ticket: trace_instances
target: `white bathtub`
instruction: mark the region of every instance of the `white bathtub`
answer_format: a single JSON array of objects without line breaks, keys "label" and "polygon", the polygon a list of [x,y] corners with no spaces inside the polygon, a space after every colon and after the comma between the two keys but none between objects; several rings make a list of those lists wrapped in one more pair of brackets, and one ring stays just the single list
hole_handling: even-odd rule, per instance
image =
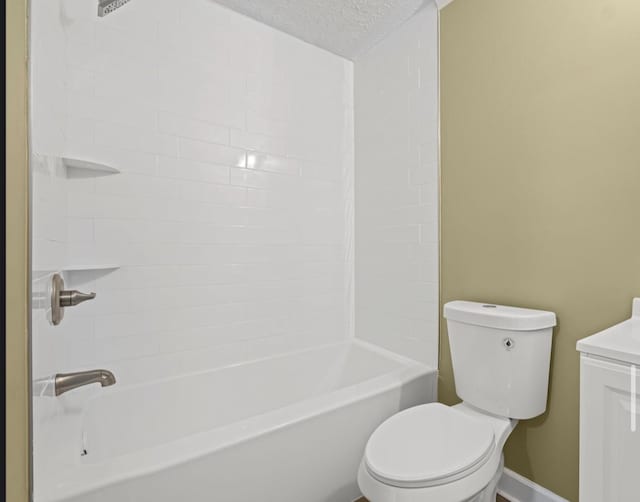
[{"label": "white bathtub", "polygon": [[134,386],[104,389],[89,401],[82,414],[82,431],[77,434],[77,456],[70,464],[35,485],[42,487],[36,493],[36,502],[193,502],[210,501],[233,502],[349,502],[359,496],[356,480],[358,466],[368,435],[386,418],[404,408],[436,400],[436,369],[400,357],[360,341],[337,344],[235,366]]}]

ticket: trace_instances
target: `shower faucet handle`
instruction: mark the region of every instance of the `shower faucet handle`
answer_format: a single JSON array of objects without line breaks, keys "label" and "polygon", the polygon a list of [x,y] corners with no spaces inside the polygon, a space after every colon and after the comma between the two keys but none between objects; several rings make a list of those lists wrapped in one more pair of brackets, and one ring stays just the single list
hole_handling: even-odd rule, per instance
[{"label": "shower faucet handle", "polygon": [[64,290],[60,292],[60,307],[66,307],[75,306],[83,302],[94,299],[96,297],[96,293],[83,293],[79,291],[75,290]]},{"label": "shower faucet handle", "polygon": [[92,299],[96,298],[96,293],[85,293],[75,290],[65,290],[64,280],[60,274],[54,274],[52,278],[51,291],[51,321],[54,326],[58,325],[64,317],[64,308],[71,307]]}]

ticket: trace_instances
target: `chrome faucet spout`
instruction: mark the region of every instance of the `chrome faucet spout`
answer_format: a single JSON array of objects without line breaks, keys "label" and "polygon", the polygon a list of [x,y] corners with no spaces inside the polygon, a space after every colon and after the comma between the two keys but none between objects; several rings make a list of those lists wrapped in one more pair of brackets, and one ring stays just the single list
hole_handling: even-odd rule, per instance
[{"label": "chrome faucet spout", "polygon": [[112,372],[102,369],[95,370],[85,371],[62,374],[57,374],[55,377],[55,395],[58,396],[64,393],[89,384],[98,383],[103,387],[114,385],[116,383],[116,379]]}]

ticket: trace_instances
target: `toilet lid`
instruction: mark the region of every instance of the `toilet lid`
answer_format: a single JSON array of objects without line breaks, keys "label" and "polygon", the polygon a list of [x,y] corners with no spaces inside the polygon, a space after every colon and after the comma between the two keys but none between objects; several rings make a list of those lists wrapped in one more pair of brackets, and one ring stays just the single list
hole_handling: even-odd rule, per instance
[{"label": "toilet lid", "polygon": [[387,484],[404,487],[420,487],[437,485],[455,480],[471,473],[483,465],[494,449],[494,431],[491,425],[455,409],[438,403],[432,403],[407,409],[393,416],[378,427],[371,436],[365,449],[365,465],[372,476]]}]

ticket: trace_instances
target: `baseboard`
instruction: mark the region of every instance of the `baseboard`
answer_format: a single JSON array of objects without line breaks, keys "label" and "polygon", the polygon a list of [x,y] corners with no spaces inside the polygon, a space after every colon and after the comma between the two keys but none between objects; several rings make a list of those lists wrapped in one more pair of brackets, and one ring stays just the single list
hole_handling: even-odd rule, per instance
[{"label": "baseboard", "polygon": [[510,469],[504,468],[503,474],[498,484],[498,493],[512,502],[570,502],[567,500],[557,495],[545,488],[516,473]]}]

